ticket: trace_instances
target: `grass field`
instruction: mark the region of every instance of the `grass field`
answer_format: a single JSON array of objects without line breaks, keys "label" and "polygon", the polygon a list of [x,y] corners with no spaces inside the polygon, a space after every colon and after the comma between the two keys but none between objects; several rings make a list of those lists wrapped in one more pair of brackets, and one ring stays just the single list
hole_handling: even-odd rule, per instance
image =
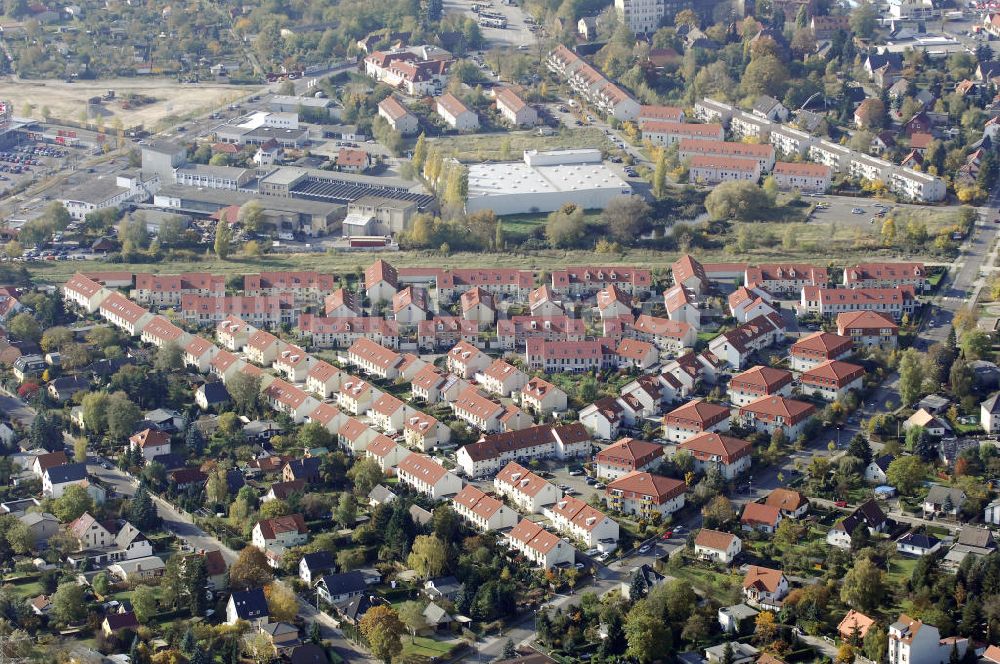
[{"label": "grass field", "polygon": [[549,150],[575,148],[596,148],[609,147],[610,144],[603,132],[595,128],[570,129],[565,128],[552,136],[540,136],[530,131],[504,133],[438,137],[429,139],[429,143],[440,150],[446,156],[451,156],[465,162],[500,161],[519,161],[524,150],[534,149],[541,150]]},{"label": "grass field", "polygon": [[418,636],[414,639],[408,635],[404,635],[402,642],[403,647],[402,656],[404,662],[413,657],[430,659],[447,656],[451,652],[453,644],[446,642],[438,641],[430,638]]}]

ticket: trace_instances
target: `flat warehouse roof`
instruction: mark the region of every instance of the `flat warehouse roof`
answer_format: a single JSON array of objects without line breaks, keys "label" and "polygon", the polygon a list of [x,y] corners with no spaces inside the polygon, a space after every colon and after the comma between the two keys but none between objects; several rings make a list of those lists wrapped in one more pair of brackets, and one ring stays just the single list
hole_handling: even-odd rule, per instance
[{"label": "flat warehouse roof", "polygon": [[390,199],[415,202],[421,208],[431,205],[435,196],[387,188],[382,188],[344,183],[307,177],[292,187],[291,192],[296,196],[314,200],[324,200],[350,202],[375,194]]},{"label": "flat warehouse roof", "polygon": [[494,195],[565,192],[600,189],[628,190],[631,186],[604,164],[574,164],[531,167],[522,162],[508,163],[474,164],[469,166],[469,197],[480,197]]}]

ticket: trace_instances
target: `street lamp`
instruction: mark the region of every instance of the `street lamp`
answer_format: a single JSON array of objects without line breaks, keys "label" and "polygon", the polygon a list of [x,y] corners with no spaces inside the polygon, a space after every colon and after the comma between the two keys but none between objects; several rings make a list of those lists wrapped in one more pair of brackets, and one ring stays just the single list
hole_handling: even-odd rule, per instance
[{"label": "street lamp", "polygon": [[840,434],[841,428],[839,425],[836,427],[837,435],[837,447],[839,450],[840,446]]}]

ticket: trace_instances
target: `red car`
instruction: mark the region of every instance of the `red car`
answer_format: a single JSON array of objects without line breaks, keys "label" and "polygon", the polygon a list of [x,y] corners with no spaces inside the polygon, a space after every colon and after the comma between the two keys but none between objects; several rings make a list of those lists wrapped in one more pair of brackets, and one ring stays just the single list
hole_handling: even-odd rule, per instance
[{"label": "red car", "polygon": [[839,500],[835,502],[836,507],[841,508],[845,508],[849,505],[848,504],[846,500]]},{"label": "red car", "polygon": [[672,531],[667,531],[662,534],[661,539],[666,540],[670,539],[672,537],[673,533]]}]

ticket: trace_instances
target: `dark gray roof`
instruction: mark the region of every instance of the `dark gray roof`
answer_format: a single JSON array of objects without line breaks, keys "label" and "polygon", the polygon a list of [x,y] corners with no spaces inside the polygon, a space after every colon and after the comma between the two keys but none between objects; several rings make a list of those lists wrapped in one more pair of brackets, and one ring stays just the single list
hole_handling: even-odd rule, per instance
[{"label": "dark gray roof", "polygon": [[969,527],[961,528],[956,543],[964,545],[985,548],[996,548],[996,543],[993,538],[991,531],[985,528],[974,527]]},{"label": "dark gray roof", "polygon": [[214,381],[203,384],[198,390],[203,393],[206,403],[210,405],[226,403],[230,400],[230,396],[224,384],[220,381]]},{"label": "dark gray roof", "polygon": [[349,620],[355,623],[362,618],[367,611],[371,608],[378,605],[387,605],[390,603],[383,598],[373,595],[363,594],[354,597],[337,605],[336,607],[339,613]]},{"label": "dark gray roof", "polygon": [[333,556],[329,551],[322,550],[306,554],[301,559],[306,565],[309,570],[313,573],[334,569],[335,563]]},{"label": "dark gray roof", "polygon": [[83,376],[76,375],[74,376],[65,376],[54,379],[49,384],[59,391],[68,390],[79,390],[88,389],[90,385],[90,380]]},{"label": "dark gray roof", "polygon": [[1000,392],[997,392],[982,402],[981,406],[990,414],[1000,414]]},{"label": "dark gray roof", "polygon": [[269,611],[265,595],[261,588],[244,591],[236,591],[232,593],[231,599],[234,605],[237,617],[244,620],[252,620],[267,616]]},{"label": "dark gray roof", "polygon": [[891,464],[895,457],[890,454],[886,454],[874,460],[873,463],[884,472],[886,472],[890,464]]},{"label": "dark gray roof", "polygon": [[923,549],[928,550],[939,544],[940,540],[933,536],[917,533],[908,533],[898,540],[898,543],[907,545]]},{"label": "dark gray roof", "polygon": [[960,489],[939,485],[935,485],[930,488],[924,501],[938,505],[943,505],[949,497],[954,508],[958,508],[966,501],[966,493]]},{"label": "dark gray roof", "polygon": [[301,645],[295,646],[288,657],[290,664],[329,664],[329,659],[325,650],[321,647],[312,643],[307,643]]},{"label": "dark gray roof", "polygon": [[360,571],[356,570],[337,574],[324,575],[320,581],[327,590],[331,596],[361,592],[367,587],[364,576]]},{"label": "dark gray roof", "polygon": [[87,475],[86,465],[83,463],[71,463],[49,468],[46,472],[52,484],[61,484],[71,482],[78,482],[86,479]]}]

